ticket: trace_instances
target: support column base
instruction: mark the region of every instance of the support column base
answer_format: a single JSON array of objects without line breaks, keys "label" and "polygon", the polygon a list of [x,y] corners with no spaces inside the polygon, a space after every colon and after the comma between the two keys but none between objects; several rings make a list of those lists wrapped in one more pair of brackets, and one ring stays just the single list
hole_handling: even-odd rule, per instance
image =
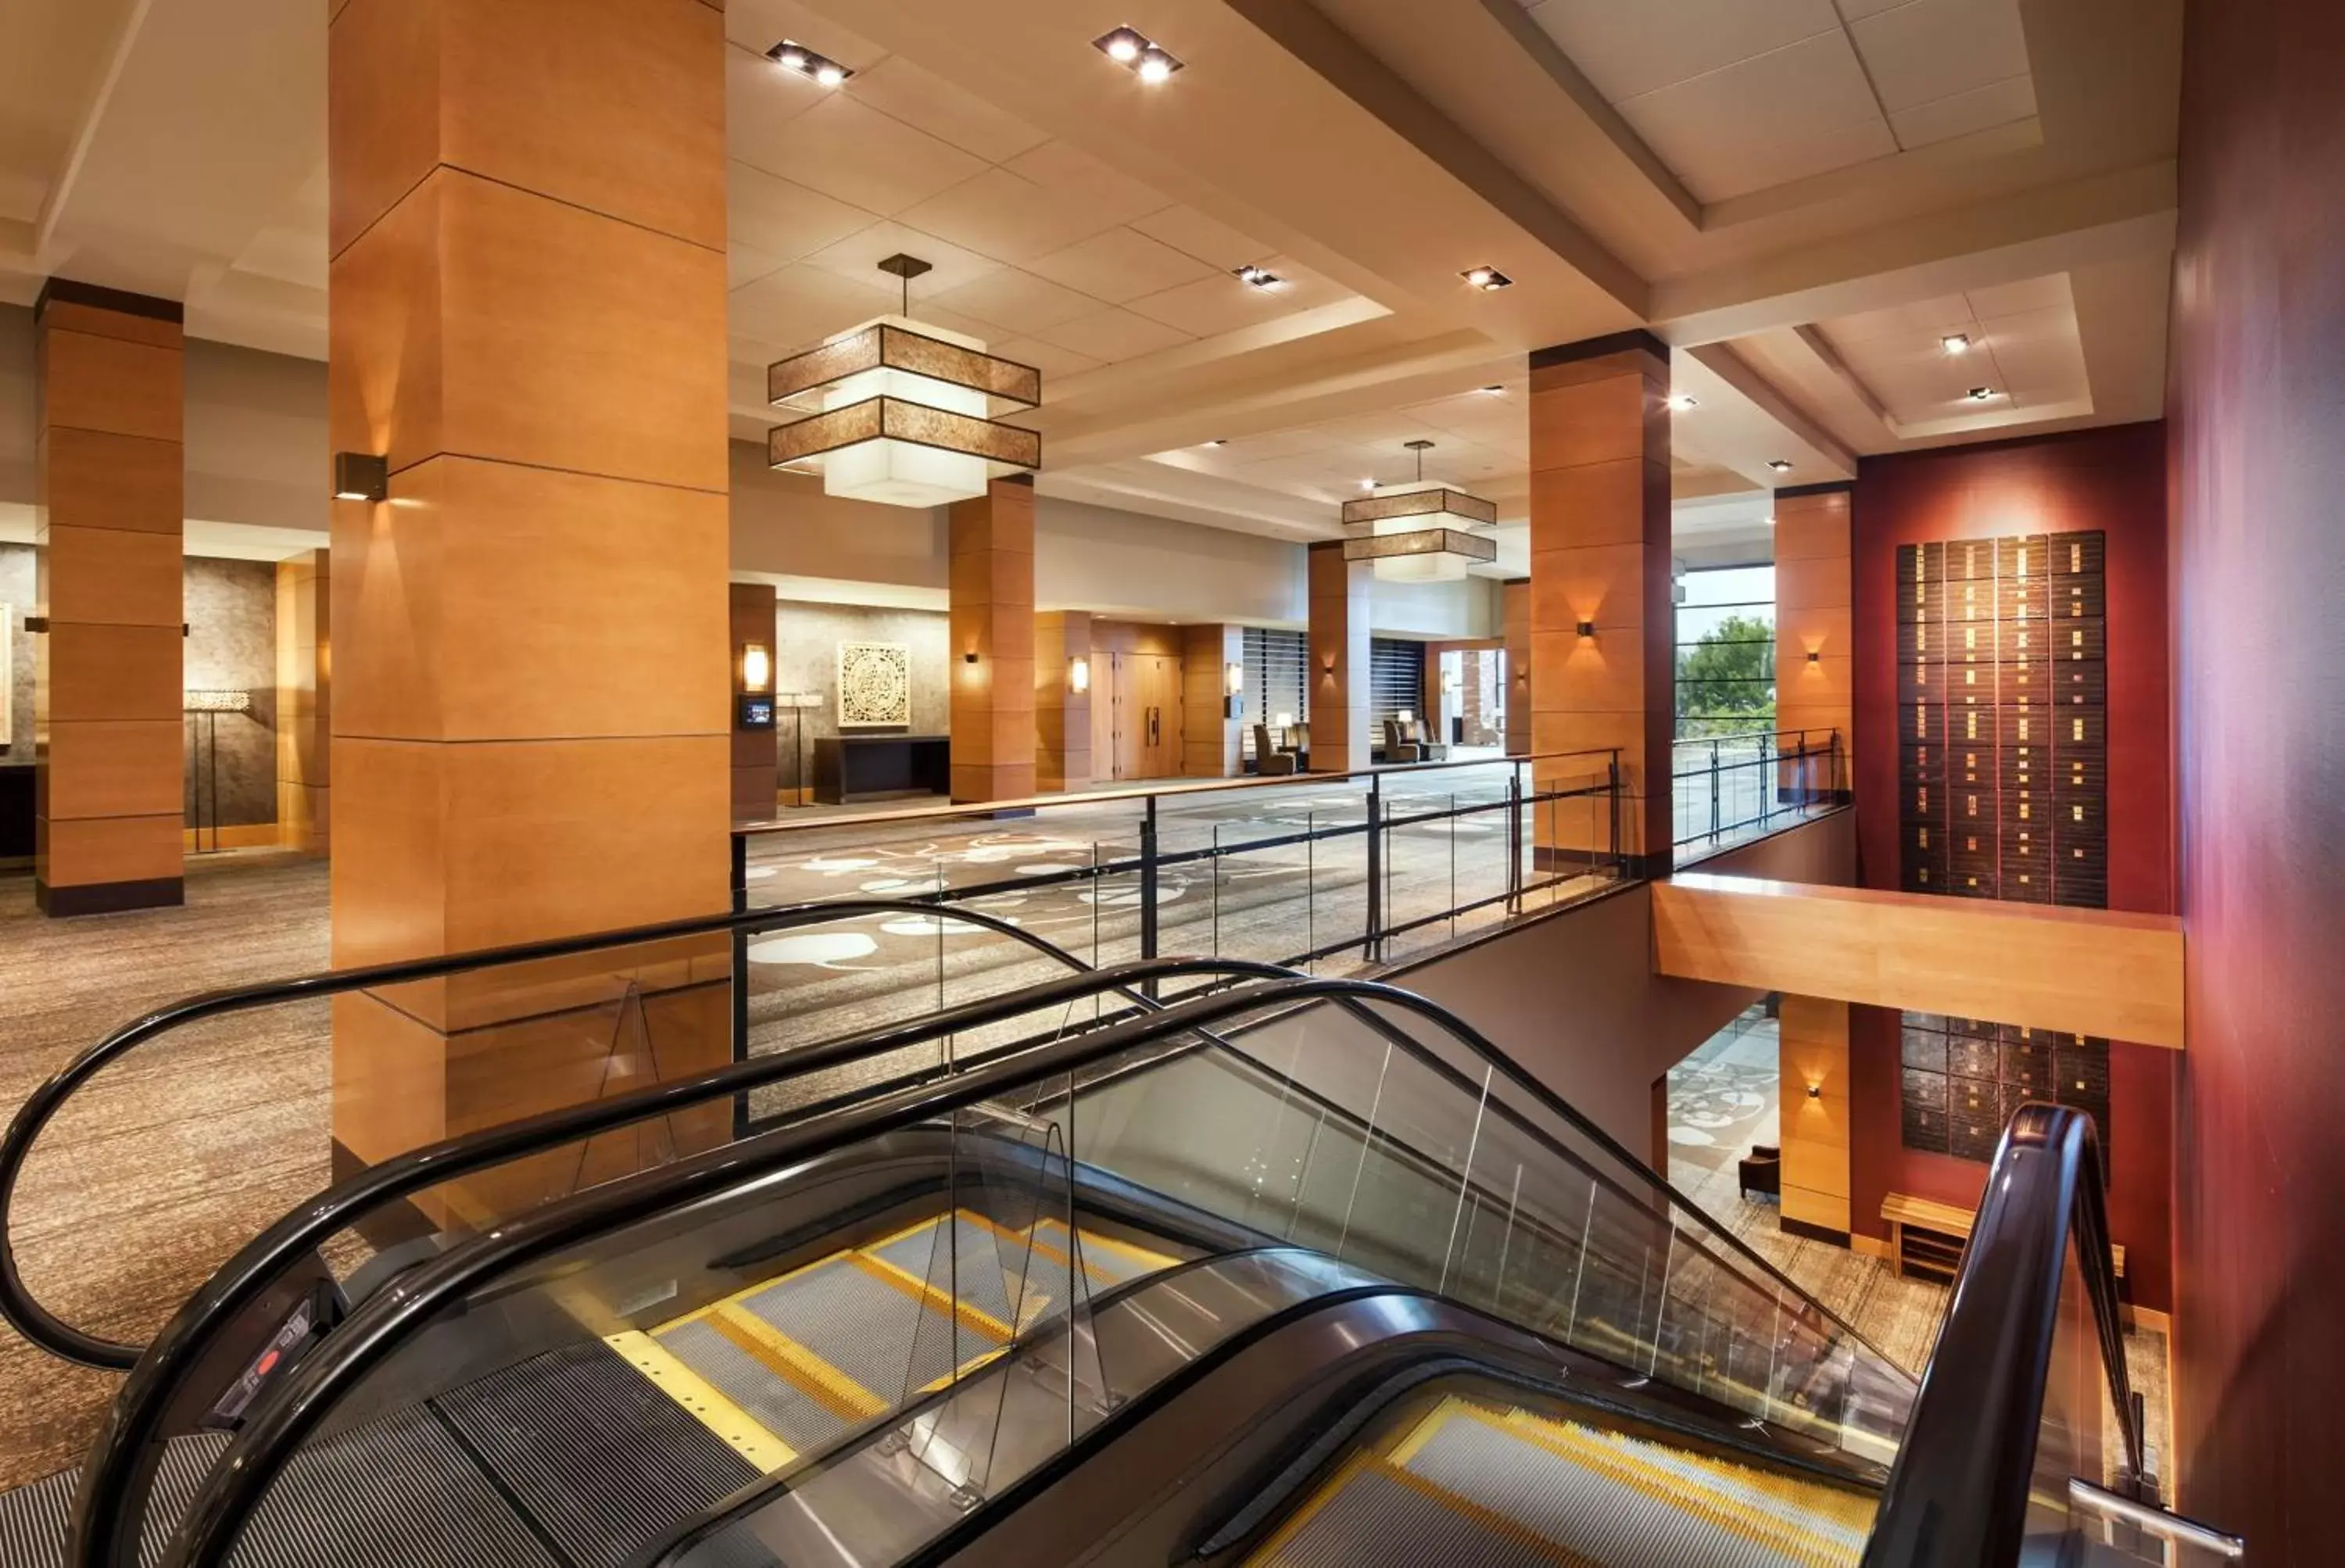
[{"label": "support column base", "polygon": [[183,877],[166,878],[102,883],[54,886],[37,880],[35,888],[36,907],[44,914],[56,918],[122,912],[144,909],[183,906],[185,900]]}]

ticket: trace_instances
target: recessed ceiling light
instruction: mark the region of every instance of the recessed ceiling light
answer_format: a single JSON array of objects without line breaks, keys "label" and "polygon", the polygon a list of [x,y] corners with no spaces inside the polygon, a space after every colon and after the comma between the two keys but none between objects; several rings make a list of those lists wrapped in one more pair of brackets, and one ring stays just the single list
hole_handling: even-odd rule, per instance
[{"label": "recessed ceiling light", "polygon": [[1794,465],[1790,460],[1779,459],[1768,460],[1767,465],[1769,469],[1776,473],[1789,473]]},{"label": "recessed ceiling light", "polygon": [[1365,478],[1361,481],[1361,488],[1365,491],[1374,492],[1378,486],[1378,482],[1372,478]]},{"label": "recessed ceiling light", "polygon": [[1512,280],[1496,269],[1486,265],[1469,269],[1461,274],[1469,286],[1486,291],[1493,291],[1511,286]]},{"label": "recessed ceiling light", "polygon": [[1284,280],[1263,268],[1252,264],[1233,269],[1233,275],[1242,281],[1255,288],[1266,290],[1277,290],[1284,286]]},{"label": "recessed ceiling light", "polygon": [[1673,412],[1689,412],[1698,406],[1698,400],[1687,393],[1671,392],[1667,399],[1667,406]]},{"label": "recessed ceiling light", "polygon": [[1094,46],[1114,61],[1131,69],[1144,84],[1161,85],[1183,67],[1185,63],[1131,26],[1116,28],[1094,40]]},{"label": "recessed ceiling light", "polygon": [[1477,389],[1482,395],[1503,395],[1506,390],[1502,384],[1491,384]]},{"label": "recessed ceiling light", "polygon": [[1947,335],[1942,338],[1942,348],[1950,354],[1959,354],[1966,352],[1971,347],[1971,341],[1967,334],[1956,333]]},{"label": "recessed ceiling light", "polygon": [[1968,396],[1972,402],[1988,402],[1996,395],[1994,390],[1986,385],[1971,388]]},{"label": "recessed ceiling light", "polygon": [[1773,515],[1770,515],[1764,519],[1765,525],[1772,528],[1776,525],[1777,520]]},{"label": "recessed ceiling light", "polygon": [[1209,448],[1217,448],[1224,446],[1227,441],[1223,438],[1214,438],[1203,443]]},{"label": "recessed ceiling light", "polygon": [[855,74],[851,69],[793,40],[786,39],[767,50],[767,57],[782,67],[811,79],[823,87],[836,88]]}]

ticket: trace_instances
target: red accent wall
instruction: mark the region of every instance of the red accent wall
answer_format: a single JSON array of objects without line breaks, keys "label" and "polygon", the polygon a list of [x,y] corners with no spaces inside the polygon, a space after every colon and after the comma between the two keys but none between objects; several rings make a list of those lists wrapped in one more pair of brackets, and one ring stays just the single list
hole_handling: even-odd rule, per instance
[{"label": "red accent wall", "polygon": [[[1855,493],[1854,772],[1863,885],[1893,890],[1899,886],[1894,572],[1898,546],[1933,541],[2099,529],[2106,535],[2109,894],[2111,908],[2159,913],[2174,910],[2166,430],[2160,422],[2047,437],[1863,459]],[[2120,1043],[2111,1049],[2110,1216],[2114,1238],[2127,1248],[2128,1293],[2137,1305],[2165,1311],[2172,1299],[2170,1269],[2176,1053]],[[1985,1166],[1902,1147],[1897,1014],[1884,1009],[1852,1010],[1852,1222],[1856,1232],[1885,1237],[1878,1207],[1891,1190],[1974,1207],[1983,1192]]]},{"label": "red accent wall", "polygon": [[2182,907],[2187,934],[2187,1027],[2178,1206],[2178,1449],[2183,1509],[2246,1535],[2256,1562],[2345,1563],[2338,1465],[2345,1457],[2345,6],[2335,0],[2191,0],[2187,12],[2180,202],[2169,384],[2179,613],[2177,666]]}]

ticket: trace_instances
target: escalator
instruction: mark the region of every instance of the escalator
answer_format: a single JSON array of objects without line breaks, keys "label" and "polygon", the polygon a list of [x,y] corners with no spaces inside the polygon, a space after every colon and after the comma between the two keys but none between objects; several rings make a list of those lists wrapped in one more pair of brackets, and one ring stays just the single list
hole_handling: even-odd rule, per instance
[{"label": "escalator", "polygon": [[[2005,1140],[1938,1359],[1916,1384],[1454,1016],[1390,987],[1197,962],[1152,960],[441,1145],[346,1181],[254,1240],[141,1357],[86,1471],[0,1498],[0,1559],[14,1568],[289,1568],[328,1563],[732,1568],[895,1563],[2005,1563],[2091,1533],[2121,1561],[2172,1561],[2184,1527],[2143,1502],[2138,1417],[2125,1391],[2088,1122],[2029,1106]],[[1015,1044],[811,1103],[728,1142],[471,1229],[450,1228],[339,1279],[320,1267],[322,1238],[380,1209],[601,1132],[1020,1017],[1061,1020]],[[1064,1025],[1070,1002],[1114,993],[1132,1005],[1095,1027]],[[1173,982],[1213,987],[1160,1004],[1153,992]]]}]

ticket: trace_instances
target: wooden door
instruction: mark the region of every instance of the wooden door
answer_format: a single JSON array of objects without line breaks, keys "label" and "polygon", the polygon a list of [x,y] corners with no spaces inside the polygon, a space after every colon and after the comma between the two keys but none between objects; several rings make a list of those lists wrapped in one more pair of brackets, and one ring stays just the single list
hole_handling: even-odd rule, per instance
[{"label": "wooden door", "polygon": [[1108,701],[1094,703],[1094,714],[1105,716],[1106,734],[1099,735],[1095,718],[1095,756],[1112,759],[1112,778],[1122,782],[1178,776],[1182,759],[1182,660],[1161,655],[1119,653],[1110,656]]},{"label": "wooden door", "polygon": [[1145,779],[1176,778],[1181,770],[1183,752],[1182,662],[1178,657],[1152,655],[1134,656],[1138,704],[1126,719],[1139,730],[1138,770],[1132,776]]}]

